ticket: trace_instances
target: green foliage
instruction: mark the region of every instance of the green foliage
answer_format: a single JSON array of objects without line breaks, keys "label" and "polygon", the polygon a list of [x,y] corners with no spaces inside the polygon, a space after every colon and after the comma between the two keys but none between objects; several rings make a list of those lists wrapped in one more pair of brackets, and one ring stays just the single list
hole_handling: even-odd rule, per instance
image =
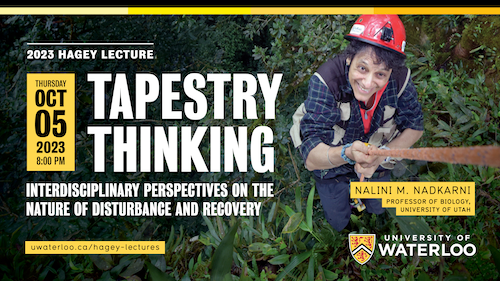
[{"label": "green foliage", "polygon": [[147,267],[149,271],[149,280],[153,281],[166,280],[175,280],[175,279],[169,276],[160,270],[155,266],[148,262],[146,262]]},{"label": "green foliage", "polygon": [[228,233],[224,237],[219,244],[212,258],[212,263],[210,278],[213,280],[221,280],[226,279],[226,276],[230,274],[231,267],[233,259],[233,243],[236,232],[240,224],[240,221],[237,221],[231,228]]}]

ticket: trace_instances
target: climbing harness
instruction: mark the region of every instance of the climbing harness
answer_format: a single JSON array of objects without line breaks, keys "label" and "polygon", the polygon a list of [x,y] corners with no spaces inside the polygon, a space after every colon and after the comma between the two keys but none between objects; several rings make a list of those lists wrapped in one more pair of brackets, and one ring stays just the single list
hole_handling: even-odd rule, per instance
[{"label": "climbing harness", "polygon": [[355,208],[360,212],[361,212],[366,209],[366,207],[362,201],[358,198],[353,198],[355,199],[351,199],[350,206],[351,204],[351,209],[354,208]]}]

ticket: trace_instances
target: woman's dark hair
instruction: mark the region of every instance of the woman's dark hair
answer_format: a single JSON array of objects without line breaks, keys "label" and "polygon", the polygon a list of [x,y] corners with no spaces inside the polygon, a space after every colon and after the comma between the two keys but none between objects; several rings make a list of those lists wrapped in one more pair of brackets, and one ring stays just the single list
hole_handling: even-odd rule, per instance
[{"label": "woman's dark hair", "polygon": [[397,71],[405,67],[405,57],[392,51],[387,50],[367,43],[356,40],[352,40],[344,52],[351,61],[356,54],[366,49],[367,48],[371,48],[376,56],[377,62],[382,62],[390,69]]}]

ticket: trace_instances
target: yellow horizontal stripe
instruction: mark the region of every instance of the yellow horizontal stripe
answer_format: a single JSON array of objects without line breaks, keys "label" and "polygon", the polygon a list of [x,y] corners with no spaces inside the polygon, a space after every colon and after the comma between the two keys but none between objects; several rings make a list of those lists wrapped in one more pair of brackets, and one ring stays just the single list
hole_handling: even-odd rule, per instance
[{"label": "yellow horizontal stripe", "polygon": [[454,15],[477,14],[500,14],[500,7],[374,7],[374,14],[389,14],[412,15]]},{"label": "yellow horizontal stripe", "polygon": [[476,14],[500,15],[500,7],[257,7],[212,7],[208,6],[194,7],[65,7],[0,7],[0,15],[128,15],[235,15],[285,15],[334,14],[389,14],[412,15],[453,15]]},{"label": "yellow horizontal stripe", "polygon": [[129,12],[127,7],[0,7],[0,14],[5,15],[125,15]]},{"label": "yellow horizontal stripe", "polygon": [[193,15],[248,15],[251,11],[251,7],[128,7],[128,14],[133,15]]},{"label": "yellow horizontal stripe", "polygon": [[251,7],[251,14],[254,15],[276,14],[297,15],[319,14],[323,15],[328,14],[334,15],[339,14],[370,14],[374,13],[374,8],[370,7]]}]

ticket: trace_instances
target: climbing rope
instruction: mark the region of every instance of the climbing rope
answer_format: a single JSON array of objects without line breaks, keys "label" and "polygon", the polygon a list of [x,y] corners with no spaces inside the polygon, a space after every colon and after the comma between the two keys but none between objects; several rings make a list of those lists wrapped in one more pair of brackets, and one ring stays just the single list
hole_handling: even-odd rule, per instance
[{"label": "climbing rope", "polygon": [[[400,149],[392,149],[388,150],[384,149],[374,150],[369,151],[369,155],[386,156],[397,158],[403,158],[413,160],[420,160],[432,162],[443,162],[457,164],[468,164],[495,167],[500,167],[500,147],[496,146],[473,146],[471,147],[450,147],[428,148]],[[365,207],[361,200],[361,199],[355,198],[351,204],[351,208],[356,207],[360,212],[364,210]],[[360,182],[363,182],[365,178],[364,175],[360,175]]]},{"label": "climbing rope", "polygon": [[495,167],[500,167],[500,146],[473,146],[471,147],[448,147],[426,148],[400,149],[380,150],[370,150],[369,155],[386,156],[397,158],[403,158],[413,160],[420,160],[432,162],[443,162],[457,164],[468,164]]}]

